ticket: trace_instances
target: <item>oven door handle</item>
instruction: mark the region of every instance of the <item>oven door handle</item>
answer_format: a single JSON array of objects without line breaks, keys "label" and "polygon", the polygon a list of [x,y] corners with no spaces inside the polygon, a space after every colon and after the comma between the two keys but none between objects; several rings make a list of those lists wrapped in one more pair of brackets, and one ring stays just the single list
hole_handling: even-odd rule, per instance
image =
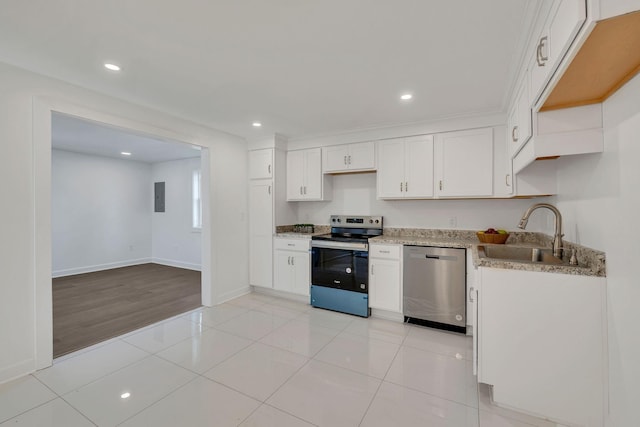
[{"label": "oven door handle", "polygon": [[356,243],[344,242],[332,241],[316,240],[312,240],[311,247],[323,248],[332,249],[343,249],[347,250],[351,249],[353,250],[368,251],[368,244],[364,243]]}]

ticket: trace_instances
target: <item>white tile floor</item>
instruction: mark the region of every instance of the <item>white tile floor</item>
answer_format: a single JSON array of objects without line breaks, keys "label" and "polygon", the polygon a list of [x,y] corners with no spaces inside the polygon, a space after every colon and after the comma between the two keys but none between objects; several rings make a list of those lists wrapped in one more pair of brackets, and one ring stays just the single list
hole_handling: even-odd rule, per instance
[{"label": "white tile floor", "polygon": [[477,387],[472,371],[471,338],[430,329],[372,318],[366,319],[312,308],[306,304],[253,293],[216,307],[201,309],[56,360],[52,367],[0,386],[0,426],[182,426],[446,426],[450,427],[555,426],[549,422],[495,407],[491,404],[487,387]]}]

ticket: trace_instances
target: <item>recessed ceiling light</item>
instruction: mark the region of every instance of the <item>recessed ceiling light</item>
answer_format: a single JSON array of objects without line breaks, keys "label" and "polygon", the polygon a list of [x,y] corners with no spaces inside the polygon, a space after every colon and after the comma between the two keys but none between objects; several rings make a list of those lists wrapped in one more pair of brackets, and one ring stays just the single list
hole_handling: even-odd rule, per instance
[{"label": "recessed ceiling light", "polygon": [[252,125],[254,127],[260,127],[263,125],[259,122],[253,122]]},{"label": "recessed ceiling light", "polygon": [[126,156],[131,156],[132,153],[130,152],[123,152],[125,151],[121,152],[121,155]]},{"label": "recessed ceiling light", "polygon": [[127,392],[124,393],[120,395],[122,396],[119,396],[123,399],[126,399],[131,396],[131,393]]},{"label": "recessed ceiling light", "polygon": [[104,66],[106,68],[109,70],[114,71],[120,71],[121,69],[121,67],[115,64],[109,63],[105,63]]},{"label": "recessed ceiling light", "polygon": [[401,100],[408,100],[412,99],[413,96],[414,95],[406,93],[408,94],[404,94],[400,96]]}]

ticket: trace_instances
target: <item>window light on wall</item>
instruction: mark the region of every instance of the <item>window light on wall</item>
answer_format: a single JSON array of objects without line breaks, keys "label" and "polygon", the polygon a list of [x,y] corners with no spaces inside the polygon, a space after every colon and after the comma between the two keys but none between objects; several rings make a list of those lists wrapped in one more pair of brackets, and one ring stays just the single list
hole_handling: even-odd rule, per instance
[{"label": "window light on wall", "polygon": [[194,170],[192,176],[192,228],[199,230],[202,228],[202,210],[201,187],[201,170]]}]

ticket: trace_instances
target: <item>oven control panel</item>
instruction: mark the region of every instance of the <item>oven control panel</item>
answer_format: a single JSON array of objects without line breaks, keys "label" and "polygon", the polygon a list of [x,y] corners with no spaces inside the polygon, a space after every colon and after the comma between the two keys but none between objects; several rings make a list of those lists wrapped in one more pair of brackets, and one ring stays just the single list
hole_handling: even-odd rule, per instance
[{"label": "oven control panel", "polygon": [[357,216],[335,215],[330,216],[330,224],[332,227],[355,228],[371,228],[382,229],[383,225],[383,220],[382,216]]}]

